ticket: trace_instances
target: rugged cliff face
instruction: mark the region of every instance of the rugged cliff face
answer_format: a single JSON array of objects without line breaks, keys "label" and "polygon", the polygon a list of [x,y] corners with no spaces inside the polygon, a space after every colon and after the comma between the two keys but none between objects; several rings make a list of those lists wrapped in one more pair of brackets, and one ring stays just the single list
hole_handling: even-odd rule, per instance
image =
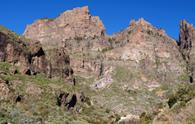
[{"label": "rugged cliff face", "polygon": [[43,66],[47,65],[45,58],[44,60],[45,55],[44,52],[40,46],[40,44],[36,45],[38,43],[30,43],[30,44],[22,40],[22,38],[20,38],[17,36],[12,32],[8,30],[1,30],[0,33],[0,61],[6,61],[13,64],[14,65],[19,67],[19,71],[24,74],[28,74],[30,75],[35,73],[46,72],[45,67]]},{"label": "rugged cliff face", "polygon": [[168,36],[166,34],[163,30],[155,28],[149,23],[142,19],[139,19],[141,20],[131,22],[129,27],[122,32],[116,34],[112,37],[111,38],[110,42],[114,49],[110,50],[111,51],[106,52],[106,58],[109,60],[121,61],[125,61],[127,63],[131,63],[129,64],[134,66],[129,70],[139,70],[139,72],[143,72],[144,75],[152,76],[152,80],[153,79],[159,80],[156,82],[180,82],[178,81],[180,77],[180,76],[185,75],[186,71],[185,66],[185,62],[179,52],[179,49],[175,40],[174,40]]},{"label": "rugged cliff face", "polygon": [[[103,52],[103,69],[104,69],[102,77],[91,85],[91,87],[98,90],[102,90],[101,93],[94,97],[99,104],[106,106],[110,109],[117,112],[122,113],[128,114],[129,113],[137,115],[136,113],[142,113],[142,110],[152,111],[156,110],[155,104],[157,105],[159,101],[164,101],[168,96],[169,93],[174,91],[177,85],[183,82],[189,82],[189,78],[187,74],[186,68],[186,64],[181,55],[178,48],[176,41],[171,38],[162,30],[158,29],[154,27],[149,23],[142,19],[131,22],[129,27],[123,31],[114,35],[107,40],[110,44],[109,48]],[[131,97],[126,97],[129,92]],[[168,91],[165,87],[171,87]],[[143,95],[146,94],[152,94],[154,95]],[[151,102],[154,104],[149,104]]]},{"label": "rugged cliff face", "polygon": [[63,48],[53,49],[52,48],[52,52],[51,50],[48,57],[49,59],[48,74],[51,77],[57,77],[55,76],[61,77],[65,79],[68,78],[72,80],[73,72],[72,68],[70,66],[70,59],[68,54],[65,48],[61,47]]},{"label": "rugged cliff face", "polygon": [[194,50],[195,44],[194,46],[195,40],[195,28],[184,20],[180,22],[180,27],[179,44],[180,50],[182,54],[185,61],[186,61],[187,65],[188,74],[190,78],[190,82],[193,82],[194,80],[194,73],[195,75],[194,68],[194,63],[195,59]]},{"label": "rugged cliff face", "polygon": [[92,56],[97,56],[98,51],[100,51],[107,46],[105,38],[105,30],[104,26],[98,16],[91,16],[89,13],[88,7],[82,7],[80,8],[74,8],[76,9],[66,11],[60,15],[60,16],[55,19],[42,19],[37,21],[31,25],[27,26],[27,27],[24,33],[24,36],[31,39],[38,40],[40,41],[43,46],[44,50],[46,50],[46,55],[48,52],[48,55],[54,53],[50,51],[55,51],[55,49],[61,47],[65,48],[68,53],[70,56],[71,66],[72,66],[75,73],[85,73],[89,71],[92,71],[98,75],[100,62],[95,59],[97,58],[91,59],[87,59]]},{"label": "rugged cliff face", "polygon": [[[105,34],[105,31],[104,26],[98,16],[91,16],[89,13],[88,7],[83,7],[81,8],[76,8],[72,10],[66,11],[60,15],[60,16],[55,19],[42,19],[37,21],[31,25],[27,26],[27,27],[24,33],[24,36],[31,39],[38,40],[43,44],[44,48],[44,49],[48,49],[54,47],[64,46],[64,43],[69,41],[70,40],[77,40],[98,38],[102,38]],[[71,48],[76,49],[74,46]],[[70,44],[73,45],[73,43]]]},{"label": "rugged cliff face", "polygon": [[70,60],[68,55],[64,52],[60,52],[60,50],[54,51],[55,55],[49,60],[44,51],[39,41],[35,41],[23,38],[18,36],[5,28],[1,27],[0,34],[0,61],[3,62],[7,62],[12,64],[17,67],[18,67],[20,73],[24,74],[33,75],[38,73],[42,73],[46,74],[50,77],[62,77],[65,79],[72,76],[73,72],[70,66]]}]

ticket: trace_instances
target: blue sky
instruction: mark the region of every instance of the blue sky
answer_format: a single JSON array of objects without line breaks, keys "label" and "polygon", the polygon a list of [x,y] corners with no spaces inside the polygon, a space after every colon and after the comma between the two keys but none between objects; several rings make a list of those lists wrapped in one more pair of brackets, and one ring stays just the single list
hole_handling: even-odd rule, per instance
[{"label": "blue sky", "polygon": [[22,35],[27,24],[30,24],[36,20],[40,18],[47,17],[52,18],[56,17],[61,13],[66,10],[74,8],[74,7],[89,6],[90,12],[93,15],[99,15],[104,24],[106,28],[107,33],[111,34],[115,32],[118,32],[128,26],[131,19],[138,19],[142,17],[149,22],[155,26],[161,28],[165,29],[167,33],[171,36],[176,39],[178,38],[179,26],[179,22],[181,19],[185,19],[191,23],[195,23],[195,0],[1,0],[0,15],[0,24],[5,26],[14,31]]}]

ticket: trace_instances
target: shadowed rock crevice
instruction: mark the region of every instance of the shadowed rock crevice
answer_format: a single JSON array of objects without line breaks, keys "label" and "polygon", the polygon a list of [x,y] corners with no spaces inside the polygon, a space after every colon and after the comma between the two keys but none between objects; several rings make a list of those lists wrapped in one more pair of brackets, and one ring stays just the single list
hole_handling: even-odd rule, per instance
[{"label": "shadowed rock crevice", "polygon": [[77,102],[77,98],[76,94],[73,94],[72,98],[71,99],[65,106],[67,106],[68,110],[75,107],[75,106]]},{"label": "shadowed rock crevice", "polygon": [[72,108],[74,108],[77,103],[77,98],[76,94],[73,94],[71,98],[70,99],[69,101],[68,98],[70,95],[69,93],[62,92],[62,94],[61,92],[57,98],[57,105],[63,107],[63,106],[67,107],[68,110]]},{"label": "shadowed rock crevice", "polygon": [[33,57],[36,56],[38,57],[46,55],[45,54],[45,53],[41,47],[37,52],[37,54],[36,52],[33,56],[32,54]]},{"label": "shadowed rock crevice", "polygon": [[18,95],[15,100],[15,103],[17,103],[21,102],[24,98],[24,96],[22,95]]},{"label": "shadowed rock crevice", "polygon": [[59,93],[61,94],[57,97],[57,104],[58,106],[62,106],[66,104],[67,100],[67,98],[69,95],[69,93],[61,92],[63,93]]},{"label": "shadowed rock crevice", "polygon": [[26,75],[31,75],[32,73],[30,69],[27,69],[25,72]]}]

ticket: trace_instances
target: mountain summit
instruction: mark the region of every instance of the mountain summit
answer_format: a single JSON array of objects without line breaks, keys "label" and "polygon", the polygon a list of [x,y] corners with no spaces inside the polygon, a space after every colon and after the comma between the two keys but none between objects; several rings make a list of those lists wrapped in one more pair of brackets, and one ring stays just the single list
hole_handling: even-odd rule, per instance
[{"label": "mountain summit", "polygon": [[46,19],[41,19],[37,21],[31,25],[27,26],[27,27],[24,33],[24,36],[31,39],[38,40],[44,45],[44,47],[61,46],[63,42],[67,41],[65,40],[84,38],[92,38],[101,37],[105,35],[105,29],[103,24],[101,20],[96,16],[92,16],[89,14],[89,10],[87,6],[79,8],[75,8],[72,10],[65,11],[65,12],[55,19],[50,19],[44,18]]}]

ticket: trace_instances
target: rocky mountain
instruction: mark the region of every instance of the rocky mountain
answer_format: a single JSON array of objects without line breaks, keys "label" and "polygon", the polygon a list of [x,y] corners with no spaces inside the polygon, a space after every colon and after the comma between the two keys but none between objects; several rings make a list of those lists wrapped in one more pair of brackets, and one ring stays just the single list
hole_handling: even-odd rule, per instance
[{"label": "rocky mountain", "polygon": [[[24,33],[24,36],[31,39],[38,40],[43,44],[45,49],[49,49],[53,47],[57,47],[61,46],[68,45],[69,44],[65,42],[69,42],[70,40],[74,40],[78,41],[79,40],[86,39],[103,38],[105,35],[105,29],[103,24],[99,17],[95,16],[91,16],[89,13],[88,7],[76,8],[72,10],[66,11],[60,15],[60,16],[55,19],[46,19],[48,18],[38,20],[34,23],[32,25],[28,25]],[[72,46],[73,49],[77,49],[75,47],[77,46]],[[75,45],[72,42],[71,45]],[[39,34],[36,33],[39,32]],[[88,43],[84,44],[87,45],[87,44]]]},{"label": "rocky mountain", "polygon": [[195,33],[195,28],[185,21],[181,21],[180,28],[180,36],[178,42],[167,35],[165,31],[157,28],[142,18],[138,20],[132,20],[126,29],[111,36],[107,35],[103,24],[99,17],[90,15],[88,7],[81,7],[63,12],[60,16],[54,19],[50,19],[46,18],[36,21],[32,24],[27,26],[23,36],[19,36],[4,27],[0,27],[0,113],[0,122],[11,123],[38,123],[42,124],[53,123],[88,124],[101,123],[124,123],[147,124],[152,123],[156,124],[165,123],[172,123],[176,124],[185,123],[194,123],[195,114],[193,110],[195,96],[194,87],[194,56],[193,45]]},{"label": "rocky mountain", "polygon": [[[136,21],[132,21],[129,27],[122,32],[118,33],[111,37],[109,41],[108,41],[111,45],[110,49],[109,49],[103,53],[104,58],[103,61],[104,69],[103,76],[95,82],[92,86],[96,89],[100,90],[101,93],[93,97],[98,101],[96,102],[106,107],[121,114],[126,114],[130,113],[136,116],[140,115],[144,111],[156,111],[156,106],[160,103],[165,102],[167,98],[169,93],[174,92],[174,88],[179,84],[183,82],[189,82],[189,79],[186,68],[186,64],[181,55],[178,48],[176,41],[167,36],[163,31],[158,29],[154,27],[149,23],[142,19]],[[170,87],[170,89],[166,88]]]}]

